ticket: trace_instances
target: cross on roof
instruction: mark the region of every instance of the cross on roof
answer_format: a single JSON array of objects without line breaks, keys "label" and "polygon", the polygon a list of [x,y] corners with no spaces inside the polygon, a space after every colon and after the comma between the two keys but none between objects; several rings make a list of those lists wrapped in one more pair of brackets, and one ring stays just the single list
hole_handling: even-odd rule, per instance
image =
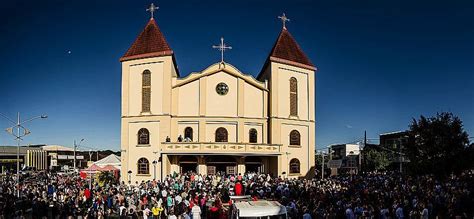
[{"label": "cross on roof", "polygon": [[287,20],[289,23],[290,19],[287,18],[284,12],[282,16],[278,16],[278,18],[282,20],[283,28],[284,29],[286,29],[286,24]]},{"label": "cross on roof", "polygon": [[232,48],[231,46],[227,46],[224,42],[224,38],[222,37],[221,36],[221,41],[220,45],[213,45],[212,47],[219,50],[221,53],[221,63],[224,63],[224,54],[225,50],[229,49],[233,49]]},{"label": "cross on roof", "polygon": [[156,6],[155,7],[154,3],[151,3],[149,7],[149,8],[146,9],[147,12],[148,10],[151,14],[151,18],[154,18],[154,12],[160,8]]}]

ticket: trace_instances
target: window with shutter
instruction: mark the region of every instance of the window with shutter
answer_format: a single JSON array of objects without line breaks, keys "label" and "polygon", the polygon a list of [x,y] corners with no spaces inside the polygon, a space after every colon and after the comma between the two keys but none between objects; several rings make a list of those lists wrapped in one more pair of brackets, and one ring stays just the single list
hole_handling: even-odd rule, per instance
[{"label": "window with shutter", "polygon": [[137,173],[140,174],[149,174],[149,163],[148,159],[144,158],[140,158],[138,161],[137,166]]},{"label": "window with shutter", "polygon": [[298,114],[298,103],[297,82],[296,78],[292,77],[290,80],[290,116],[297,116]]},{"label": "window with shutter", "polygon": [[149,142],[150,136],[149,131],[145,128],[141,128],[138,132],[138,144],[141,145],[148,145],[150,141]]},{"label": "window with shutter", "polygon": [[149,70],[145,70],[142,75],[142,112],[150,112],[151,100],[151,73]]},{"label": "window with shutter", "polygon": [[296,130],[292,130],[290,133],[290,145],[299,146],[301,145],[300,140],[300,133]]},{"label": "window with shutter", "polygon": [[290,168],[289,172],[292,173],[300,173],[300,163],[298,159],[295,158],[291,160],[289,166],[289,170]]}]

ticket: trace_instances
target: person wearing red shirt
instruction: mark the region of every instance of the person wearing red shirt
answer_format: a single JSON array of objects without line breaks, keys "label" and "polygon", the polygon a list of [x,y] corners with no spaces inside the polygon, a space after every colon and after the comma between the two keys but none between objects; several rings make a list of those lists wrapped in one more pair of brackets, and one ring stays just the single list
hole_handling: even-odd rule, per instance
[{"label": "person wearing red shirt", "polygon": [[86,199],[89,199],[91,197],[91,193],[89,189],[87,187],[84,192],[84,194],[86,197]]},{"label": "person wearing red shirt", "polygon": [[237,196],[241,196],[242,194],[242,185],[240,181],[238,181],[235,185],[235,195]]}]

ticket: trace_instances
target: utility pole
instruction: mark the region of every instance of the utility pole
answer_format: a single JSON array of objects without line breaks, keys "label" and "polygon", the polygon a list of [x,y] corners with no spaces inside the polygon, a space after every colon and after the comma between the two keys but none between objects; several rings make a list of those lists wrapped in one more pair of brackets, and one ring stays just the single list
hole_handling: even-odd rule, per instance
[{"label": "utility pole", "polygon": [[365,149],[367,142],[367,135],[365,130],[364,132],[364,142],[362,150],[360,148],[359,155],[359,170],[362,174],[362,161],[363,151],[365,151]]},{"label": "utility pole", "polygon": [[73,165],[74,169],[74,173],[76,170],[76,161],[77,163],[76,158],[76,150],[79,145],[80,147],[80,145],[84,140],[85,139],[81,139],[79,143],[80,144],[76,144],[76,140],[74,140],[74,163]]},{"label": "utility pole", "polygon": [[399,170],[401,175],[403,170],[402,165],[402,143],[401,141],[403,140],[399,139]]},{"label": "utility pole", "polygon": [[[91,190],[92,186],[92,172],[88,172],[90,173],[89,176],[89,190]],[[92,154],[92,150],[89,150],[90,161],[89,159],[90,163],[92,163],[91,158]]]},{"label": "utility pole", "polygon": [[321,150],[322,162],[321,167],[322,165],[321,170],[321,178],[323,181],[324,177],[324,154],[323,150]]}]

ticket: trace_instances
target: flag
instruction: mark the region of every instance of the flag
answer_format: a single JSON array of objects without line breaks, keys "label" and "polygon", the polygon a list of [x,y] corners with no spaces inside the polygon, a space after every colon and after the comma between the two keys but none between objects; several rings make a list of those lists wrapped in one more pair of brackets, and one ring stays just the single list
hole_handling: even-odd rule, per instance
[{"label": "flag", "polygon": [[87,177],[87,173],[82,171],[80,173],[80,177],[84,179],[88,178]]}]

